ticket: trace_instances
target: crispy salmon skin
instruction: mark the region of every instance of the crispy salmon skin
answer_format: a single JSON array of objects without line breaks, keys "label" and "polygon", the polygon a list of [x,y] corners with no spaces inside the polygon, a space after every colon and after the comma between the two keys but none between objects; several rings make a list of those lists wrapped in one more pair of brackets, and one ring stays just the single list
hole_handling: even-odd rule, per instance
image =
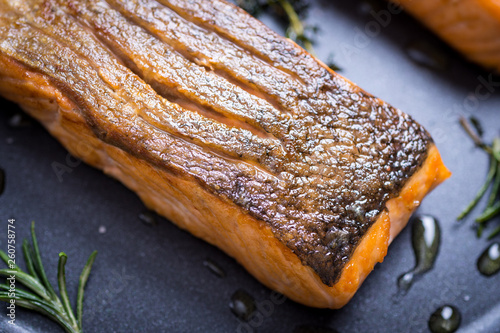
[{"label": "crispy salmon skin", "polygon": [[119,180],[138,194],[147,205],[183,228],[224,250],[266,285],[297,301],[311,306],[337,308],[343,306],[353,295],[365,277],[385,255],[389,243],[404,226],[414,208],[431,189],[449,176],[428,133],[407,115],[368,93],[332,71],[292,42],[280,37],[243,11],[223,1],[147,0],[0,0],[0,92],[40,121],[71,153]]}]

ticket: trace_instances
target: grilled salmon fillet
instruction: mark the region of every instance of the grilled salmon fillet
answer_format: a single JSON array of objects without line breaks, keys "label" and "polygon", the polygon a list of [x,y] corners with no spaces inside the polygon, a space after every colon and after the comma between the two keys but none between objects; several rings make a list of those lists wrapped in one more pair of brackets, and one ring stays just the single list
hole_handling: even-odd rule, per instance
[{"label": "grilled salmon fillet", "polygon": [[298,302],[314,307],[339,308],[346,304],[375,265],[383,260],[389,244],[405,225],[410,215],[427,193],[449,175],[429,134],[406,114],[364,91],[336,73],[289,40],[282,38],[239,8],[220,0],[0,0],[0,93],[37,119],[74,155],[118,179],[139,195],[146,205],[193,234],[217,246],[233,257],[264,284]]},{"label": "grilled salmon fillet", "polygon": [[456,49],[461,52],[469,59],[500,74],[500,0],[420,0],[416,1],[410,0],[390,0],[400,5]]}]

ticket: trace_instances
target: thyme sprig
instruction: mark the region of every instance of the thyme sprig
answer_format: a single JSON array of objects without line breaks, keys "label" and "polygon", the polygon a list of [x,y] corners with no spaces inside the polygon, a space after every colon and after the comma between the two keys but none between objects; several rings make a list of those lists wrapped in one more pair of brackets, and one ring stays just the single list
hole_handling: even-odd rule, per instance
[{"label": "thyme sprig", "polygon": [[[481,137],[481,133],[477,129],[477,122],[474,118],[469,121],[461,116],[460,123],[464,129],[474,142],[478,146],[490,156],[490,164],[488,173],[485,181],[473,199],[456,219],[461,220],[467,216],[476,206],[490,188],[491,188],[491,192],[488,198],[487,204],[480,216],[476,218],[477,228],[477,233],[478,237],[481,237],[483,231],[489,221],[500,214],[500,200],[498,200],[500,192],[500,137],[495,138],[491,145],[485,144]],[[490,239],[500,234],[500,225],[487,237]]]},{"label": "thyme sprig", "polygon": [[[0,257],[6,263],[9,268],[5,269],[0,269],[0,276],[9,277],[15,275],[16,287],[13,293],[8,284],[0,284],[0,301],[9,302],[14,299],[16,305],[39,312],[53,320],[63,327],[66,332],[71,333],[82,333],[82,314],[84,293],[84,289],[97,253],[96,251],[92,252],[80,276],[78,290],[76,306],[76,316],[69,301],[66,284],[65,267],[67,259],[67,255],[63,252],[59,253],[58,272],[57,277],[60,296],[58,296],[47,278],[42,262],[35,231],[35,222],[31,223],[31,244],[25,239],[23,242],[22,248],[26,266],[28,272],[24,271],[10,259],[6,253],[0,250]],[[17,288],[17,283],[22,284],[26,289]]]}]

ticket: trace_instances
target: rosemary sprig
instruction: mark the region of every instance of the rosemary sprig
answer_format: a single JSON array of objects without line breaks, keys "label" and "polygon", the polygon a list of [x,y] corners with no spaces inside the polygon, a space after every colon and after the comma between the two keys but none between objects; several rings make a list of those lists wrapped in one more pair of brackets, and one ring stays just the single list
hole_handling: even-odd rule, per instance
[{"label": "rosemary sprig", "polygon": [[[500,214],[500,201],[497,200],[500,193],[500,137],[495,138],[492,144],[490,145],[485,144],[481,138],[481,133],[480,133],[472,127],[477,128],[477,124],[472,124],[463,117],[460,118],[460,123],[464,129],[474,142],[478,146],[490,156],[490,167],[485,181],[474,198],[456,219],[461,220],[467,216],[476,206],[486,193],[489,188],[491,188],[491,192],[488,198],[486,207],[479,217],[476,218],[477,228],[477,235],[480,237],[487,223],[492,219]],[[490,239],[500,234],[500,225],[487,237]],[[473,121],[477,123],[477,119]]]},{"label": "rosemary sprig", "polygon": [[467,216],[476,206],[484,195],[490,186],[492,181],[495,176],[496,172],[496,167],[498,163],[493,157],[490,162],[490,167],[485,181],[481,188],[479,190],[474,198],[462,212],[458,217],[459,218],[456,219],[461,220]]},{"label": "rosemary sprig", "polygon": [[25,272],[16,265],[9,264],[9,258],[5,252],[0,250],[0,258],[8,265],[9,269],[0,269],[0,276],[9,277],[14,274],[16,283],[22,284],[26,289],[15,288],[14,297],[10,291],[9,284],[0,284],[0,301],[10,302],[13,298],[16,305],[42,313],[63,327],[66,332],[71,333],[82,333],[82,313],[84,289],[97,253],[96,250],[91,254],[80,276],[76,306],[77,310],[77,315],[75,316],[70,303],[66,286],[65,269],[67,258],[66,254],[62,252],[59,254],[58,271],[58,282],[60,297],[57,294],[48,280],[42,262],[35,232],[35,223],[32,221],[31,228],[32,245],[25,239],[22,246],[25,261],[28,272]]}]

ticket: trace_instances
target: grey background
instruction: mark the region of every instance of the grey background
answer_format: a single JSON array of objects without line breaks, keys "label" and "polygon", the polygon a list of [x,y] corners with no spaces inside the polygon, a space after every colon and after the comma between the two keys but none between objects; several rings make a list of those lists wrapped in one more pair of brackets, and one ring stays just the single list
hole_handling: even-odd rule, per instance
[{"label": "grey background", "polygon": [[[487,77],[489,73],[466,61],[406,14],[392,15],[389,25],[381,27],[369,10],[383,10],[385,5],[376,1],[374,8],[367,2],[344,0],[330,1],[314,1],[307,23],[320,26],[316,47],[319,58],[326,60],[332,52],[335,61],[342,69],[342,74],[368,91],[410,114],[430,131],[441,151],[444,160],[453,173],[452,178],[428,196],[419,209],[419,213],[432,214],[439,219],[443,231],[441,249],[434,269],[420,279],[405,296],[397,292],[396,278],[414,265],[409,227],[394,241],[383,264],[378,265],[351,302],[341,310],[322,310],[305,307],[290,301],[275,307],[254,330],[258,332],[292,332],[297,325],[315,325],[334,328],[340,332],[426,332],[428,317],[438,306],[449,303],[459,308],[463,318],[460,332],[500,332],[499,275],[489,278],[482,277],[475,268],[476,259],[491,242],[475,238],[470,217],[462,224],[455,223],[455,217],[470,200],[485,176],[488,163],[485,154],[476,149],[458,125],[458,116],[473,114],[482,121],[488,141],[499,134],[500,95],[497,90],[486,100],[478,100],[474,95],[480,76]],[[86,292],[84,326],[85,332],[234,332],[244,327],[227,307],[232,293],[241,287],[261,302],[270,298],[271,291],[260,284],[232,259],[217,249],[179,229],[162,218],[155,227],[144,225],[137,217],[145,208],[137,197],[118,182],[83,164],[78,165],[59,182],[51,166],[53,162],[66,163],[67,152],[37,124],[27,128],[11,128],[6,124],[18,107],[1,99],[0,124],[0,167],[6,171],[6,189],[0,200],[0,248],[6,249],[7,218],[16,218],[17,243],[29,235],[29,222],[36,220],[40,246],[49,277],[54,284],[58,253],[64,250],[68,255],[67,273],[71,299],[75,299],[78,276],[89,254],[95,249],[99,252]],[[62,332],[58,326],[40,315],[18,309],[15,327],[9,326],[3,308],[0,312],[0,332]],[[428,69],[417,64],[407,56],[406,46],[416,41],[429,41],[450,60],[447,70]],[[225,279],[215,276],[202,263],[207,258],[214,260],[227,272]],[[367,27],[372,29],[368,38],[359,37]],[[283,28],[264,17],[278,31]],[[105,233],[98,232],[101,225],[107,229]],[[20,246],[17,255],[21,257]]]}]

